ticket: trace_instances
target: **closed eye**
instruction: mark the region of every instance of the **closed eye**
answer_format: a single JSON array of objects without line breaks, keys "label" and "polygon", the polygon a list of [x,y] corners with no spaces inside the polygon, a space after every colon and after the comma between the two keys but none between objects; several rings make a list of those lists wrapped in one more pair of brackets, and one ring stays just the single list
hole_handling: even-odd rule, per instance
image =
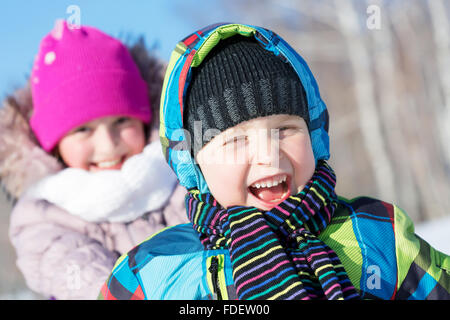
[{"label": "closed eye", "polygon": [[302,130],[297,126],[283,126],[279,128],[278,127],[279,133],[280,138],[287,136],[289,136],[294,134]]},{"label": "closed eye", "polygon": [[84,127],[80,127],[76,129],[73,133],[85,133],[89,131],[90,129],[89,127],[83,126]]},{"label": "closed eye", "polygon": [[117,125],[119,125],[125,123],[129,120],[131,119],[128,117],[121,117],[119,118],[115,121],[116,126]]},{"label": "closed eye", "polygon": [[236,136],[226,140],[223,144],[223,146],[232,144],[241,143],[247,141],[247,136]]}]

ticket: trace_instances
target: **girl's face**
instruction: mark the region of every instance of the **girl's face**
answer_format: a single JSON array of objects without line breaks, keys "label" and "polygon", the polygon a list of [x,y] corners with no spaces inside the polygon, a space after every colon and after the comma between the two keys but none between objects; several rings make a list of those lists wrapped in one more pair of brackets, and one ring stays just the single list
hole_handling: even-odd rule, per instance
[{"label": "girl's face", "polygon": [[315,161],[307,125],[301,117],[289,115],[272,115],[243,122],[217,135],[199,151],[196,158],[211,192],[215,199],[225,208],[236,205],[241,206],[250,206],[265,210],[269,210],[290,196],[301,191],[313,175],[315,168]]},{"label": "girl's face", "polygon": [[93,172],[103,170],[119,170],[127,159],[142,152],[146,144],[146,140],[143,122],[134,118],[118,116],[111,116],[94,120],[74,129],[64,136],[59,143],[57,148],[60,155],[65,164],[69,167],[82,169]]}]

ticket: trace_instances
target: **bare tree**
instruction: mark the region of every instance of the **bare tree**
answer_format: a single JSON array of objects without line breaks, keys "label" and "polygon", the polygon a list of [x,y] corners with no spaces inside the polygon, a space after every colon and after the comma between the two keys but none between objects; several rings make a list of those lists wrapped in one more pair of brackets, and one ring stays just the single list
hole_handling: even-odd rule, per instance
[{"label": "bare tree", "polygon": [[439,113],[437,113],[436,121],[439,125],[441,140],[443,143],[443,147],[448,163],[450,163],[450,81],[450,36],[449,38],[450,28],[449,17],[447,13],[447,9],[443,0],[435,0],[427,2],[431,16],[434,40],[436,47],[436,56],[438,67],[437,75],[442,85],[442,107]]},{"label": "bare tree", "polygon": [[372,167],[374,174],[378,194],[384,199],[388,201],[392,201],[396,198],[394,184],[394,174],[383,138],[381,131],[382,129],[380,116],[376,106],[373,79],[370,73],[371,68],[370,63],[370,54],[365,43],[366,38],[361,36],[361,23],[358,19],[358,16],[352,1],[344,1],[334,0],[338,23],[346,42],[350,63],[353,73],[356,98],[356,106],[358,110],[359,122],[362,129],[360,130],[363,137],[365,147],[370,156],[371,160],[367,165]]}]

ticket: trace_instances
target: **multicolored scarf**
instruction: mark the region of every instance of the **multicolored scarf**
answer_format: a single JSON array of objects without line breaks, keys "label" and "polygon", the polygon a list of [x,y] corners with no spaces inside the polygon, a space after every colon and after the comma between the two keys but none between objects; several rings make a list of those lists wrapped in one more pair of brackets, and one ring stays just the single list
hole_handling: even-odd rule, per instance
[{"label": "multicolored scarf", "polygon": [[186,199],[188,216],[206,249],[228,248],[232,263],[234,284],[239,299],[327,299],[331,300],[358,299],[359,297],[336,253],[317,237],[327,226],[332,219],[337,203],[337,197],[334,191],[336,181],[334,173],[325,161],[320,160],[311,179],[301,192],[290,197],[269,211],[265,212],[253,207],[232,206],[227,209],[222,208],[210,194],[200,194],[197,189],[190,189]]}]

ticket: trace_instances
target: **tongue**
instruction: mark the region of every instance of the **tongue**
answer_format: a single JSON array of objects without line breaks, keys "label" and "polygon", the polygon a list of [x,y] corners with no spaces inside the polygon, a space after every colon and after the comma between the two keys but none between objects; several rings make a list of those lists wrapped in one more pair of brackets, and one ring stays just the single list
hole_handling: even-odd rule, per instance
[{"label": "tongue", "polygon": [[267,187],[266,188],[262,187],[258,189],[256,188],[252,188],[253,193],[259,198],[265,201],[273,201],[281,199],[284,193],[284,191],[283,184],[278,184],[277,186],[269,187],[271,188]]}]

